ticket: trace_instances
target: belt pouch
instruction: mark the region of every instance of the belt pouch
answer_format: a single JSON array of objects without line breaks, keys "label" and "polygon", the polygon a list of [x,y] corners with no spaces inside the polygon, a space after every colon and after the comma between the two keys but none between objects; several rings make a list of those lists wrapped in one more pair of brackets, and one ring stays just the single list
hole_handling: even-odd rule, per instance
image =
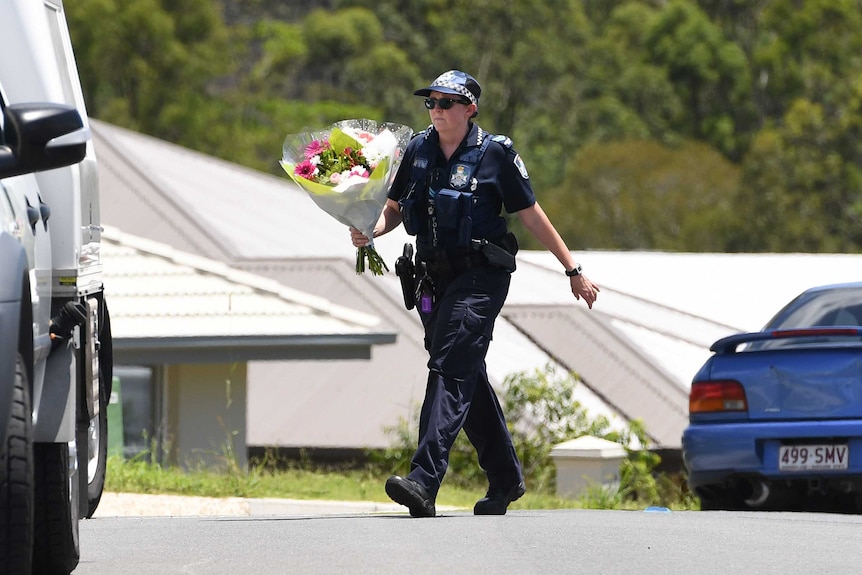
[{"label": "belt pouch", "polygon": [[435,196],[435,215],[438,227],[444,233],[444,237],[450,237],[454,239],[452,244],[444,240],[446,245],[440,246],[445,248],[458,247],[465,247],[469,245],[472,228],[472,194],[448,189],[440,189]]},{"label": "belt pouch", "polygon": [[401,214],[405,231],[410,235],[415,236],[425,232],[424,219],[425,215],[420,213],[422,202],[412,195],[400,201]]}]

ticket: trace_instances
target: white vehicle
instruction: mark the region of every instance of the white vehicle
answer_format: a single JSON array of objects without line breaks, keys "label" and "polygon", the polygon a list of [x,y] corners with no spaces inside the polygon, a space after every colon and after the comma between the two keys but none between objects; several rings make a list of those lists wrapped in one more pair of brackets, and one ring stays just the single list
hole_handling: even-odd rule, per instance
[{"label": "white vehicle", "polygon": [[97,171],[89,127],[61,0],[0,0],[0,573],[71,573],[79,561],[78,521],[94,513],[104,485],[107,444],[107,405],[112,375],[112,341],[102,282]]}]

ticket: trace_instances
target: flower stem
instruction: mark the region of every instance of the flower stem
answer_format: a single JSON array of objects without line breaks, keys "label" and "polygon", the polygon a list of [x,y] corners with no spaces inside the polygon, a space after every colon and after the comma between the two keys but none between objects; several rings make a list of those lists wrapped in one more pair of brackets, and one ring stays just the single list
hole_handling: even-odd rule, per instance
[{"label": "flower stem", "polygon": [[356,273],[361,274],[365,272],[366,268],[366,259],[367,261],[367,267],[373,275],[383,275],[384,271],[390,271],[385,262],[373,247],[367,246],[357,248],[356,265]]}]

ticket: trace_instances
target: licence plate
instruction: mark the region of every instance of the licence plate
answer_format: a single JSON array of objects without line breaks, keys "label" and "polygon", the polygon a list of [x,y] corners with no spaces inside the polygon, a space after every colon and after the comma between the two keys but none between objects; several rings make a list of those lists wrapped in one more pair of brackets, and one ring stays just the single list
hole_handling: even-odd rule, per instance
[{"label": "licence plate", "polygon": [[849,451],[848,445],[842,444],[826,445],[781,445],[779,451],[779,471],[837,470],[844,470],[848,469]]}]

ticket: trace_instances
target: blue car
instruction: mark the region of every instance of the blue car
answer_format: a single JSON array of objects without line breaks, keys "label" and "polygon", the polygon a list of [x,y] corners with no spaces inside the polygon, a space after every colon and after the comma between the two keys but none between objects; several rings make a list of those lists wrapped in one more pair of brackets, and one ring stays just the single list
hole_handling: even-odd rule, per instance
[{"label": "blue car", "polygon": [[689,423],[682,436],[682,452],[689,488],[699,497],[702,509],[766,509],[862,512],[862,282],[817,287],[807,290],[788,303],[760,332],[731,335],[712,344],[713,354],[695,375],[690,392]]}]

